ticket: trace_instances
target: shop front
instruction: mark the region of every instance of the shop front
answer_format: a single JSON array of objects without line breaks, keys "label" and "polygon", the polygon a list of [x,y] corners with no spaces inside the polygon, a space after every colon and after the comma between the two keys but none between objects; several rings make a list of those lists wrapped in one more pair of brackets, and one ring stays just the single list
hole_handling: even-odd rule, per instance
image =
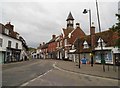
[{"label": "shop front", "polygon": [[[101,51],[95,51],[95,62],[97,63],[101,63],[104,59],[105,64],[113,64],[113,54],[111,50],[105,50]],[[102,52],[102,56],[101,54]]]},{"label": "shop front", "polygon": [[20,61],[21,57],[21,50],[19,49],[9,48],[7,47],[5,56],[4,61],[6,63],[18,61]]}]

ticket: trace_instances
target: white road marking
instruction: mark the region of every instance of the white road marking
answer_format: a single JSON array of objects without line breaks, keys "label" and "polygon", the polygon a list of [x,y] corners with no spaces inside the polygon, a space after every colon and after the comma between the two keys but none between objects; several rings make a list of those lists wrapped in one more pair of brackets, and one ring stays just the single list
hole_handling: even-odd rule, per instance
[{"label": "white road marking", "polygon": [[79,75],[87,76],[91,77],[95,77],[101,79],[110,80],[118,82],[118,80],[116,79],[106,78],[95,76],[85,74],[79,73],[74,72],[65,70],[60,68],[56,66],[56,61],[54,65],[53,63],[53,67],[61,71],[62,71],[74,74]]},{"label": "white road marking", "polygon": [[34,81],[39,78],[40,78],[45,75],[52,71],[52,69],[39,76],[25,83],[24,83],[21,85],[19,86],[25,86],[29,84],[29,83]]},{"label": "white road marking", "polygon": [[29,82],[27,82],[23,84],[20,86],[25,86],[29,84]]}]

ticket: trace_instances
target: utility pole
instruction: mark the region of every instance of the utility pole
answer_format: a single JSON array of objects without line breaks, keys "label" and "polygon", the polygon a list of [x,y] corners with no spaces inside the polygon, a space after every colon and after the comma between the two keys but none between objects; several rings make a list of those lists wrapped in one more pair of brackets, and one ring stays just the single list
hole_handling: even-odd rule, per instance
[{"label": "utility pole", "polygon": [[77,43],[77,50],[79,62],[79,69],[80,67],[80,39],[78,37],[77,41],[78,45]]},{"label": "utility pole", "polygon": [[[101,62],[103,65],[103,70],[105,73],[105,61],[103,55],[103,49],[102,42],[102,38],[100,38],[100,42],[101,50]],[[99,15],[98,4],[97,0],[96,1],[96,5],[97,15],[98,21],[99,31],[101,34],[101,31],[100,20]]]}]

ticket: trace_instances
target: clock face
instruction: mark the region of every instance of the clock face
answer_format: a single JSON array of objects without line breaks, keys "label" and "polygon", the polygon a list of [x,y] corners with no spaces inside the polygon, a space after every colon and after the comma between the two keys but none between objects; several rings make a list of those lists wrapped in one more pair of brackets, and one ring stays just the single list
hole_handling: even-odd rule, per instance
[{"label": "clock face", "polygon": [[72,24],[73,22],[74,21],[70,20],[69,19],[68,24]]},{"label": "clock face", "polygon": [[70,20],[71,25],[72,24],[72,20]]}]

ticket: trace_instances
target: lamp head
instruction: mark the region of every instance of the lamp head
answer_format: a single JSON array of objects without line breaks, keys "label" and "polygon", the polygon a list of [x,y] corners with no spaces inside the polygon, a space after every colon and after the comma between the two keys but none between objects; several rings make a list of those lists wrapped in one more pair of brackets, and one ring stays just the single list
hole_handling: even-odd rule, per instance
[{"label": "lamp head", "polygon": [[87,9],[84,9],[83,14],[86,14],[88,12]]}]

